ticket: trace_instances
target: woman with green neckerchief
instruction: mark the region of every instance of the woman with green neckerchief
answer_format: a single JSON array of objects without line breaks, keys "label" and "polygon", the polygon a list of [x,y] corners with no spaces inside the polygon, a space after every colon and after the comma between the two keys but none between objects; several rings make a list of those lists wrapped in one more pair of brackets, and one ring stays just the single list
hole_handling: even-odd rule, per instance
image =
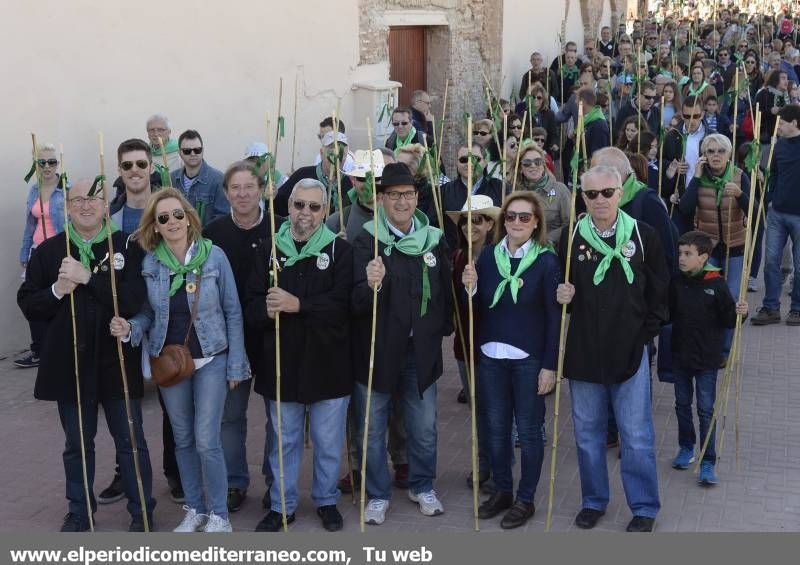
[{"label": "woman with green neckerchief", "polygon": [[[112,334],[130,340],[136,347],[145,340],[144,348],[151,358],[157,358],[165,345],[186,343],[194,360],[195,371],[192,375],[169,387],[159,387],[174,433],[177,460],[185,496],[185,515],[175,532],[232,532],[227,509],[227,474],[220,436],[223,410],[227,392],[251,376],[249,364],[245,353],[242,314],[232,270],[223,251],[201,236],[201,225],[198,215],[179,191],[172,188],[165,188],[152,195],[144,211],[136,237],[147,254],[141,267],[149,296],[141,312],[130,320],[115,317],[112,321]],[[191,313],[197,300],[196,317],[193,323]]]},{"label": "woman with green neckerchief", "polygon": [[684,87],[683,94],[684,98],[691,96],[698,98],[698,104],[702,109],[705,105],[705,101],[709,96],[716,95],[715,89],[707,82],[704,69],[702,63],[695,63],[692,68],[690,74],[690,79]]},{"label": "woman with green neckerchief", "polygon": [[765,146],[769,144],[774,130],[778,112],[784,106],[790,103],[788,88],[789,83],[786,71],[780,70],[770,70],[766,75],[764,87],[758,92],[753,101],[754,107],[757,103],[762,110],[761,129],[758,134],[761,142]]},{"label": "woman with green neckerchief", "polygon": [[[476,385],[485,407],[488,426],[491,471],[497,491],[479,507],[479,517],[487,520],[505,511],[500,525],[504,530],[523,526],[534,513],[534,499],[543,461],[544,451],[541,429],[545,413],[544,398],[554,387],[561,310],[556,301],[556,289],[562,277],[558,259],[547,241],[547,224],[542,204],[532,191],[517,191],[508,196],[501,210],[501,220],[494,245],[484,248],[478,261],[466,265],[461,279],[467,293],[472,289],[480,325],[477,341],[480,351]],[[515,497],[511,461],[511,428],[515,419],[521,446],[522,473]]]},{"label": "woman with green neckerchief", "polygon": [[529,144],[522,147],[523,152],[520,156],[517,183],[517,190],[532,190],[539,199],[544,211],[547,225],[546,239],[549,243],[554,244],[558,242],[562,230],[569,222],[571,203],[571,194],[564,184],[558,182],[547,169],[545,163],[545,155],[539,147],[533,144]]}]

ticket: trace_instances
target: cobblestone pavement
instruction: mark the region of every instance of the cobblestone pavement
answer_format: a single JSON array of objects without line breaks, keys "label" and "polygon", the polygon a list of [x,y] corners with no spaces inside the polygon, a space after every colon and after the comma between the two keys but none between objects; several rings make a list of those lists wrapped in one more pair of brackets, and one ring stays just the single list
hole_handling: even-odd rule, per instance
[{"label": "cobblestone pavement", "polygon": [[[711,488],[700,488],[692,471],[674,471],[669,465],[678,445],[672,385],[654,381],[653,407],[662,508],[656,523],[657,531],[800,531],[800,330],[783,324],[757,328],[744,324],[744,348],[740,406],[739,461],[735,455],[735,397],[731,396],[721,462],[717,470],[719,484]],[[0,438],[3,456],[0,469],[0,531],[56,531],[66,510],[62,461],[63,437],[54,403],[36,401],[31,397],[36,371],[13,368],[10,357],[0,363]],[[439,382],[439,442],[437,490],[447,512],[435,518],[423,517],[402,491],[397,491],[382,531],[469,531],[473,528],[472,495],[465,482],[470,463],[469,409],[455,401],[460,385],[449,342],[445,343],[445,373]],[[580,507],[580,488],[569,406],[569,390],[562,388],[553,531],[575,530],[572,520]],[[235,530],[252,530],[263,514],[260,503],[264,488],[260,472],[263,453],[264,404],[259,394],[251,395],[248,429],[248,458],[251,480],[249,495],[242,509],[231,517]],[[161,411],[153,387],[148,387],[143,409],[154,474],[154,493],[158,502],[155,521],[157,530],[171,530],[183,516],[180,507],[170,501],[166,482],[161,473]],[[597,528],[606,531],[623,531],[630,517],[619,477],[619,462],[616,449],[609,451],[608,461],[612,492],[610,506]],[[295,531],[322,531],[310,497],[310,453],[304,457],[297,520],[290,528]],[[114,461],[113,445],[104,423],[98,424],[96,493],[106,486],[112,477]],[[551,448],[549,442],[536,499],[536,514],[522,530],[542,531],[545,527]],[[95,527],[102,531],[126,530],[129,521],[124,501],[98,508]],[[347,494],[339,502],[348,532],[358,530],[358,509]],[[547,398],[547,432],[552,441],[554,394]],[[481,530],[499,530],[499,518],[481,522]],[[760,303],[760,295],[748,294],[752,313]]]}]

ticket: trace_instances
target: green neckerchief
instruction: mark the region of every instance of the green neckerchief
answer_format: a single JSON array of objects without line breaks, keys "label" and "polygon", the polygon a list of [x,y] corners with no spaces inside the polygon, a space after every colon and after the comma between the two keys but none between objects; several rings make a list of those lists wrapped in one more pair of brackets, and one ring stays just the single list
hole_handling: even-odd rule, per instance
[{"label": "green neckerchief", "polygon": [[[383,255],[390,256],[393,249],[397,249],[400,253],[411,256],[421,256],[431,251],[439,242],[442,235],[442,231],[429,225],[429,221],[426,215],[419,210],[415,210],[412,220],[413,220],[414,231],[398,240],[390,229],[383,207],[379,206],[377,211],[378,217],[378,240],[386,245],[383,251]],[[430,300],[430,285],[427,262],[423,262],[422,273],[422,294],[420,315],[424,316],[427,312],[428,301]],[[362,226],[370,234],[375,236],[373,220],[369,220]]]},{"label": "green neckerchief", "polygon": [[544,189],[550,181],[550,177],[546,168],[546,166],[541,178],[536,181],[531,182],[526,179],[525,183],[526,187],[530,187],[533,191]]},{"label": "green neckerchief", "polygon": [[563,71],[564,78],[568,80],[576,80],[578,77],[579,70],[577,66],[578,65],[568,66],[565,65],[562,67]]},{"label": "green neckerchief", "polygon": [[768,91],[774,96],[775,103],[773,104],[778,107],[782,107],[788,105],[790,102],[790,98],[788,92],[781,91],[773,87],[767,87]]},{"label": "green neckerchief", "polygon": [[594,249],[605,256],[603,257],[594,273],[593,279],[594,285],[599,285],[603,280],[607,271],[610,267],[613,259],[618,258],[629,284],[633,282],[634,274],[629,262],[621,252],[623,246],[630,240],[635,224],[635,219],[619,209],[617,220],[615,245],[613,249],[600,238],[591,224],[591,219],[589,215],[583,217],[578,223],[578,230],[582,238]]},{"label": "green neckerchief", "polygon": [[324,173],[322,167],[321,162],[316,165],[315,171],[316,175],[318,181],[322,183],[326,190],[329,189],[329,179]]},{"label": "green neckerchief", "polygon": [[705,186],[713,188],[716,193],[716,204],[718,208],[720,206],[725,186],[731,180],[733,172],[733,164],[729,161],[722,175],[720,176],[714,176],[708,173],[708,167],[704,167],[704,171],[700,181],[701,186]]},{"label": "green neckerchief", "polygon": [[[168,154],[171,153],[177,152],[179,149],[178,141],[175,139],[169,139],[164,145],[164,153]],[[151,152],[154,157],[158,157],[162,155],[160,144],[156,144],[154,147],[151,143]]]},{"label": "green neckerchief", "polygon": [[689,83],[688,92],[688,96],[697,96],[701,94],[709,85],[707,81],[704,79],[700,86],[696,89],[694,89],[692,83]]},{"label": "green neckerchief", "polygon": [[632,172],[623,184],[622,189],[623,193],[619,203],[620,208],[626,205],[633,200],[640,191],[646,189],[647,185],[639,181]]},{"label": "green neckerchief", "polygon": [[515,304],[517,303],[517,297],[520,286],[520,277],[536,260],[541,253],[554,251],[550,248],[542,245],[535,241],[531,240],[529,249],[522,258],[514,274],[511,274],[511,262],[507,249],[501,244],[495,245],[494,252],[495,262],[499,273],[502,278],[495,291],[490,308],[492,308],[499,302],[506,288],[510,283],[510,290],[512,299]]},{"label": "green neckerchief", "polygon": [[[162,164],[154,163],[155,170],[159,174],[161,186],[163,187],[167,187],[171,186],[171,178],[169,169]],[[182,192],[182,186],[181,189]]]},{"label": "green neckerchief", "polygon": [[721,270],[720,268],[710,264],[711,263],[707,262],[700,268],[689,272],[689,277],[695,277],[702,273],[709,272],[717,272]]},{"label": "green neckerchief", "polygon": [[[90,265],[91,261],[95,260],[95,256],[92,250],[93,245],[102,241],[107,237],[107,233],[105,221],[104,219],[97,234],[89,241],[84,241],[76,231],[72,222],[68,223],[67,230],[70,242],[78,248],[79,252],[79,259],[81,263],[86,269],[90,269]],[[112,234],[120,229],[111,221],[111,228]]]},{"label": "green neckerchief", "polygon": [[157,259],[171,271],[175,274],[172,281],[169,292],[170,297],[174,295],[183,284],[185,279],[185,274],[191,271],[195,271],[201,267],[208,258],[211,250],[212,244],[210,239],[198,238],[195,242],[195,252],[188,264],[182,264],[175,256],[169,247],[165,244],[163,240],[158,243],[154,252]]},{"label": "green neckerchief", "polygon": [[677,84],[681,89],[688,81],[689,83],[690,79],[688,76],[684,76],[680,78]]},{"label": "green neckerchief", "polygon": [[584,116],[584,128],[595,121],[606,120],[605,116],[599,106],[596,106]]},{"label": "green neckerchief", "polygon": [[305,243],[300,252],[298,252],[296,244],[291,234],[290,225],[288,221],[282,224],[275,237],[276,246],[287,258],[285,263],[285,267],[289,267],[303,259],[311,257],[318,257],[323,249],[336,239],[336,235],[323,223]]},{"label": "green neckerchief", "polygon": [[413,125],[405,138],[401,138],[398,134],[396,137],[396,146],[394,150],[395,154],[397,154],[401,148],[408,145],[412,143],[415,138],[417,131]]}]

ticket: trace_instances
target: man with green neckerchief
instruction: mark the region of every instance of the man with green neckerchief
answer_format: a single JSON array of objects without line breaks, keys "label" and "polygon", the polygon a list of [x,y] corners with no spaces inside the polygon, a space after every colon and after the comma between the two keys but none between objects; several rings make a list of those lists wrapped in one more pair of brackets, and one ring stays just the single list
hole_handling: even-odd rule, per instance
[{"label": "man with green neckerchief", "polygon": [[[354,394],[357,421],[360,428],[358,437],[362,437],[367,396],[371,393],[367,450],[366,490],[369,501],[365,510],[365,522],[376,525],[384,522],[392,494],[392,485],[386,457],[386,435],[391,398],[396,394],[402,397],[405,408],[405,424],[408,437],[409,487],[408,496],[427,517],[445,512],[435,490],[437,443],[436,403],[437,391],[436,382],[442,373],[442,339],[453,332],[452,321],[451,267],[448,253],[440,230],[429,225],[427,217],[417,209],[417,194],[413,176],[407,166],[400,162],[384,166],[381,183],[377,188],[377,234],[372,221],[365,223],[363,232],[354,241],[354,287],[352,297],[352,315],[354,319],[353,369],[356,382]],[[372,324],[372,304],[376,288],[378,299],[375,341],[375,363],[371,392],[367,390]],[[378,259],[374,258],[374,235],[378,241]]]},{"label": "man with green neckerchief", "polygon": [[569,380],[582,492],[582,508],[574,522],[582,529],[592,529],[605,512],[609,501],[606,437],[609,403],[616,419],[621,438],[621,479],[633,517],[626,530],[632,532],[651,532],[660,506],[654,444],[655,440],[650,393],[650,371],[647,346],[668,319],[667,296],[669,276],[659,237],[651,227],[634,219],[618,208],[622,193],[622,179],[615,167],[601,165],[589,169],[581,178],[582,193],[588,214],[581,219],[572,233],[563,232],[559,248],[563,265],[571,268],[570,282],[559,285],[556,297],[561,304],[569,304],[571,313],[566,342],[564,374]]},{"label": "man with green neckerchief", "polygon": [[[410,108],[402,107],[396,107],[392,114],[392,123],[394,130],[392,134],[387,138],[385,146],[396,153],[399,149],[407,145],[417,143],[424,146],[426,136],[424,132],[419,131],[413,126],[412,111]],[[428,146],[433,145],[433,140],[428,138],[427,142]]]},{"label": "man with green neckerchief", "polygon": [[[163,170],[164,153],[166,155],[168,170],[161,175],[163,180],[162,186],[167,186],[170,173],[178,171],[183,167],[183,163],[180,158],[179,153],[179,145],[177,140],[171,137],[171,127],[167,117],[160,114],[155,114],[148,118],[146,125],[147,134],[149,139],[154,163],[158,171]],[[164,152],[162,153],[159,137],[164,144]]]}]

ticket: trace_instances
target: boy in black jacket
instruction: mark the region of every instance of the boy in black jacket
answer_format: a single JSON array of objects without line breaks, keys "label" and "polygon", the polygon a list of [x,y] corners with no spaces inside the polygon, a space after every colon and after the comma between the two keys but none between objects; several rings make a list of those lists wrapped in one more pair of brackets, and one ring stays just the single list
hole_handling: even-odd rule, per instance
[{"label": "boy in black jacket", "polygon": [[[670,287],[670,310],[673,327],[672,350],[674,371],[679,450],[672,463],[673,468],[684,470],[694,461],[695,432],[691,410],[692,398],[692,379],[696,393],[700,436],[698,442],[702,445],[708,432],[715,403],[717,373],[722,361],[722,348],[725,329],[735,327],[736,315],[747,315],[747,302],[735,303],[719,270],[707,263],[714,243],[705,233],[692,231],[682,235],[678,242],[680,275],[672,280]],[[711,485],[716,483],[714,468],[716,460],[714,434],[713,430],[702,463],[699,479],[700,485]]]}]

